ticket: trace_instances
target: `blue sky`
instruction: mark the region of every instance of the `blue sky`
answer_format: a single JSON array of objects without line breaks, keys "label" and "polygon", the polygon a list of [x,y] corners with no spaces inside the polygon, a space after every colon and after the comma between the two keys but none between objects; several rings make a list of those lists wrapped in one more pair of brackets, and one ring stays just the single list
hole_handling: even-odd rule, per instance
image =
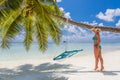
[{"label": "blue sky", "polygon": [[[67,12],[67,11],[71,13],[71,16],[73,20],[78,21],[87,21],[91,22],[91,21],[95,20],[99,22],[103,22],[103,21],[96,18],[96,15],[100,12],[101,12],[105,13],[107,9],[115,9],[120,8],[120,3],[119,5],[120,1],[118,0],[63,0],[59,3],[58,4],[59,6],[64,8],[65,11]],[[110,24],[112,23],[104,22],[105,23],[109,25]],[[116,19],[115,21],[117,21]]]},{"label": "blue sky", "polygon": [[[68,17],[73,20],[79,22],[81,22],[93,25],[110,26],[115,27],[119,27],[120,29],[120,3],[119,5],[120,1],[118,0],[57,0],[58,2],[59,7],[63,10]],[[81,28],[77,28],[76,26],[70,25],[66,25],[68,26],[64,29],[63,30],[63,39],[66,39],[66,37],[70,40],[78,41],[82,42],[86,41],[84,42],[90,42],[92,37],[93,35],[94,37],[94,34],[88,30]],[[120,34],[113,33],[109,32],[101,32],[101,37],[103,42],[120,42]],[[66,35],[67,33],[67,37]]]}]

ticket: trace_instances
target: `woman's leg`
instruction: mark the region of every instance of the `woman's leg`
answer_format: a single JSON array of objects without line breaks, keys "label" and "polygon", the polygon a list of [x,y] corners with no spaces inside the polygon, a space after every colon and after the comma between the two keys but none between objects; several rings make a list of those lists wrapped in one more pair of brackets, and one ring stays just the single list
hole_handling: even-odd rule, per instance
[{"label": "woman's leg", "polygon": [[101,52],[101,48],[99,51],[99,57],[101,65],[101,70],[102,72],[104,68],[103,63],[103,58]]},{"label": "woman's leg", "polygon": [[95,66],[94,70],[97,70],[98,66],[99,58],[99,48],[95,47],[94,48],[94,52],[95,62]]}]

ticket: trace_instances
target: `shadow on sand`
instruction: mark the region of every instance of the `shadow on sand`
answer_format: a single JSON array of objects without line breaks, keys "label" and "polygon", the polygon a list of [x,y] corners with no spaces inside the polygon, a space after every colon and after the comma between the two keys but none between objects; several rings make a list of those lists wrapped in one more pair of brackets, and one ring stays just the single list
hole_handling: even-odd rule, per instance
[{"label": "shadow on sand", "polygon": [[104,72],[96,71],[82,71],[78,70],[80,71],[70,70],[72,71],[63,71],[60,73],[102,73],[104,75],[113,76],[118,75],[119,72],[120,74],[120,71],[102,71]]},{"label": "shadow on sand", "polygon": [[0,71],[0,80],[68,80],[68,78],[60,74],[73,74],[71,75],[78,73],[99,73],[97,72],[102,73],[104,75],[110,75],[108,76],[118,75],[119,72],[120,74],[120,71],[105,71],[101,72],[97,71],[98,72],[93,71],[83,71],[84,67],[82,68],[76,69],[71,67],[71,65],[60,64],[56,63],[52,64],[50,63],[43,63],[45,64],[41,64],[37,66],[34,66],[30,64],[27,64],[19,66],[15,69],[11,69],[1,68]]},{"label": "shadow on sand", "polygon": [[27,64],[19,66],[15,69],[14,70],[12,69],[1,68],[0,71],[0,80],[68,80],[68,78],[66,77],[61,76],[63,75],[57,75],[59,74],[55,73],[56,70],[67,69],[69,69],[70,65],[56,64],[58,63],[53,64],[47,63],[43,63],[45,64],[41,64],[37,66],[34,66],[30,64]]}]

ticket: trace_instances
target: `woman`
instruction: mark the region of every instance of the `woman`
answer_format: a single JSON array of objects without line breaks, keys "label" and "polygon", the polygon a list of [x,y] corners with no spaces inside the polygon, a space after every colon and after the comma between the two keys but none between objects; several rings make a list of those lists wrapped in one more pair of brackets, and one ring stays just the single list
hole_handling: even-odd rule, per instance
[{"label": "woman", "polygon": [[100,39],[100,33],[99,35],[100,29],[96,28],[92,29],[91,29],[95,34],[93,38],[94,44],[94,52],[95,62],[95,66],[94,70],[96,71],[98,68],[98,64],[100,59],[101,67],[100,71],[103,71],[104,67],[103,64],[103,60],[101,52]]}]

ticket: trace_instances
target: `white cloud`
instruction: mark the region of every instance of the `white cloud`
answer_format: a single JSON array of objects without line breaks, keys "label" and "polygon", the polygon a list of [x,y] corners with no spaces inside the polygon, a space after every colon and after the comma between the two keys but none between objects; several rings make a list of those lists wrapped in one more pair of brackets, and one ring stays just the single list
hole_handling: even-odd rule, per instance
[{"label": "white cloud", "polygon": [[64,8],[62,7],[59,8],[61,12],[64,12]]},{"label": "white cloud", "polygon": [[55,0],[58,2],[62,2],[62,0]]},{"label": "white cloud", "polygon": [[81,28],[78,28],[79,32],[86,34],[88,33],[85,29]]},{"label": "white cloud", "polygon": [[104,15],[101,11],[97,16],[98,18],[106,21],[113,21],[113,15]]},{"label": "white cloud", "polygon": [[[66,25],[65,25],[64,29],[66,32],[64,35],[63,33],[62,40],[66,40],[66,37],[68,41],[77,41],[82,40],[85,41],[82,39],[86,38],[89,38],[90,36],[88,35],[92,35],[88,33],[88,31],[83,28],[78,27],[73,25],[68,24]],[[65,35],[66,34],[68,35]]]},{"label": "white cloud", "polygon": [[99,24],[95,21],[94,20],[93,22],[88,24],[92,25],[97,25]]},{"label": "white cloud", "polygon": [[90,22],[92,23],[85,21],[86,22],[81,22],[83,23],[91,25],[101,26],[105,26],[104,25],[103,23],[99,23],[94,20],[95,21]]},{"label": "white cloud", "polygon": [[120,8],[116,8],[118,9],[107,9],[105,13],[101,12],[98,12],[100,13],[96,15],[97,18],[107,21],[114,21],[114,17],[119,16],[120,16]]},{"label": "white cloud", "polygon": [[104,26],[103,23],[99,23],[98,26]]},{"label": "white cloud", "polygon": [[120,28],[120,20],[116,23],[116,27]]},{"label": "white cloud", "polygon": [[66,24],[63,30],[64,30],[69,33],[73,33],[72,34],[80,36],[82,34],[87,34],[88,32],[83,28],[78,27],[70,24]]},{"label": "white cloud", "polygon": [[62,11],[64,13],[64,17],[68,19],[71,19],[70,12],[65,12],[63,7],[59,7],[60,11]]},{"label": "white cloud", "polygon": [[70,19],[71,19],[70,12],[66,12],[64,15],[65,18]]},{"label": "white cloud", "polygon": [[117,39],[120,38],[120,34],[116,33],[108,32],[101,32],[101,38],[104,39],[102,38],[111,40],[113,39]]},{"label": "white cloud", "polygon": [[73,33],[77,33],[77,32],[76,28],[72,25],[70,25],[69,27],[68,25],[67,31]]}]

